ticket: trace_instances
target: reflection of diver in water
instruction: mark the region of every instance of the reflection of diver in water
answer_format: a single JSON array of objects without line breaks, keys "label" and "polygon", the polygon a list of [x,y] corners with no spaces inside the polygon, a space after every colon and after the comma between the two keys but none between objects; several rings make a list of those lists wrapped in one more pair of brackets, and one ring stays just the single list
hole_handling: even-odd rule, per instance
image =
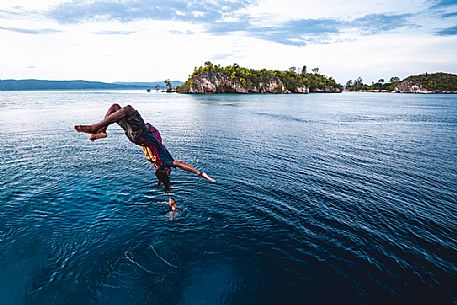
[{"label": "reflection of diver in water", "polygon": [[170,206],[171,210],[169,214],[169,219],[172,220],[177,212],[179,211],[177,207],[175,199],[172,197],[170,197],[168,202],[163,202],[161,203],[166,204]]}]

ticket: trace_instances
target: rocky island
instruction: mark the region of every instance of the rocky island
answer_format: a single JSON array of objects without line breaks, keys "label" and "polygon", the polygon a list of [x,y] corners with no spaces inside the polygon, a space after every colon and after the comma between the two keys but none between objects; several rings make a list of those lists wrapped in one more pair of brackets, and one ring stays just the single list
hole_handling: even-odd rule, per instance
[{"label": "rocky island", "polygon": [[394,92],[409,93],[457,93],[457,75],[453,74],[443,73],[436,73],[430,74],[427,73],[419,75],[413,75],[408,77],[402,81],[397,84],[394,88]]},{"label": "rocky island", "polygon": [[185,83],[175,89],[178,93],[201,94],[232,93],[238,93],[242,94],[253,93],[299,93],[322,92],[342,92],[343,87],[335,82],[334,78],[319,74],[319,68],[313,69],[313,73],[307,73],[305,65],[301,70],[293,66],[286,71],[260,69],[259,70],[243,68],[236,64],[230,66],[224,67],[212,63],[208,61],[202,67],[196,67]]},{"label": "rocky island", "polygon": [[364,84],[360,77],[353,81],[351,80],[346,83],[346,91],[388,92],[407,93],[457,93],[457,75],[453,74],[438,72],[440,73],[426,73],[418,75],[413,75],[409,76],[403,80],[401,80],[397,77],[392,77],[388,83],[381,79],[377,82],[370,85]]}]

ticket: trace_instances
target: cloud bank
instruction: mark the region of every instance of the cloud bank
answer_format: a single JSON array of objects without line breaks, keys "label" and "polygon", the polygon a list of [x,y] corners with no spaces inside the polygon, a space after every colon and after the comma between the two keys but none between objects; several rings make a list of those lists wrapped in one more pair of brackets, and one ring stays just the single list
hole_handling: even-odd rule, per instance
[{"label": "cloud bank", "polygon": [[398,70],[408,73],[421,73],[427,71],[457,71],[455,52],[457,48],[457,2],[448,0],[413,0],[406,2],[387,0],[383,2],[372,0],[361,2],[357,0],[323,0],[318,2],[309,0],[246,0],[242,1],[224,0],[209,0],[193,1],[171,0],[1,0],[0,5],[0,39],[9,43],[3,45],[0,60],[3,74],[11,78],[15,75],[39,78],[32,73],[41,73],[43,78],[61,78],[106,80],[145,80],[169,73],[171,66],[175,74],[165,77],[182,80],[194,67],[210,59],[225,65],[235,62],[253,68],[264,67],[282,69],[294,65],[318,66],[342,81],[358,76],[348,74],[353,70],[364,71],[368,78],[391,77]]}]

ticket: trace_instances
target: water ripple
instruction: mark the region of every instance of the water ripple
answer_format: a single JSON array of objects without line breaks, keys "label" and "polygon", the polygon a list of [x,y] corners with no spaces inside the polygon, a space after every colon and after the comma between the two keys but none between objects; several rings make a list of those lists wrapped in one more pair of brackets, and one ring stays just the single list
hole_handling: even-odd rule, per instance
[{"label": "water ripple", "polygon": [[[3,304],[278,304],[449,304],[457,302],[454,285],[456,277],[457,185],[457,103],[454,96],[377,95],[367,94],[265,96],[251,95],[191,96],[121,92],[11,92],[0,95],[1,122],[0,237],[0,295]],[[208,172],[219,181],[213,185],[179,170],[173,170],[171,191],[167,193],[154,189],[154,171],[143,157],[140,149],[130,144],[118,126],[109,127],[107,139],[93,143],[71,129],[74,124],[97,121],[113,101],[127,100],[160,130],[167,146],[175,157]],[[171,195],[175,197],[180,211],[171,222],[168,207],[162,203]]]}]

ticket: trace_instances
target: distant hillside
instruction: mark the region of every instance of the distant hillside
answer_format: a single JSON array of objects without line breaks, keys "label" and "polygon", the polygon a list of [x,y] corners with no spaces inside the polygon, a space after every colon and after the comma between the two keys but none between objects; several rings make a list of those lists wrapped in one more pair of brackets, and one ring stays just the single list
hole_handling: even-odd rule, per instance
[{"label": "distant hillside", "polygon": [[392,77],[388,83],[381,79],[376,83],[370,85],[364,84],[360,77],[353,81],[351,80],[346,83],[346,90],[351,91],[360,91],[383,92],[415,93],[457,93],[457,75],[446,73],[439,72],[441,73],[428,73],[417,75],[412,75],[400,81],[399,77]]},{"label": "distant hillside", "polygon": [[216,93],[298,93],[321,92],[342,92],[342,86],[335,82],[334,78],[319,74],[319,68],[312,69],[314,73],[307,73],[305,65],[302,70],[292,67],[284,71],[263,69],[259,70],[245,68],[235,64],[225,67],[207,62],[202,66],[196,67],[193,73],[183,85],[177,87],[177,92],[182,93],[191,93],[195,94]]},{"label": "distant hillside", "polygon": [[[113,84],[121,85],[126,86],[142,86],[140,87],[150,88],[154,89],[156,86],[157,84],[160,88],[161,89],[165,89],[165,85],[164,81],[158,81],[154,82],[113,82]],[[172,86],[175,87],[183,84],[183,82],[179,81],[171,81]]]},{"label": "distant hillside", "polygon": [[419,75],[413,75],[408,77],[402,81],[395,87],[395,91],[397,92],[438,93],[457,93],[457,75],[453,74],[445,73],[434,73],[430,74],[427,73]]},{"label": "distant hillside", "polygon": [[[158,85],[160,89],[164,88],[164,82],[125,82],[109,83],[90,81],[77,80],[71,81],[56,81],[42,80],[29,79],[25,80],[0,80],[0,91],[22,91],[45,90],[137,90],[154,89]],[[171,83],[175,86],[182,84],[182,82],[175,81]]]}]

